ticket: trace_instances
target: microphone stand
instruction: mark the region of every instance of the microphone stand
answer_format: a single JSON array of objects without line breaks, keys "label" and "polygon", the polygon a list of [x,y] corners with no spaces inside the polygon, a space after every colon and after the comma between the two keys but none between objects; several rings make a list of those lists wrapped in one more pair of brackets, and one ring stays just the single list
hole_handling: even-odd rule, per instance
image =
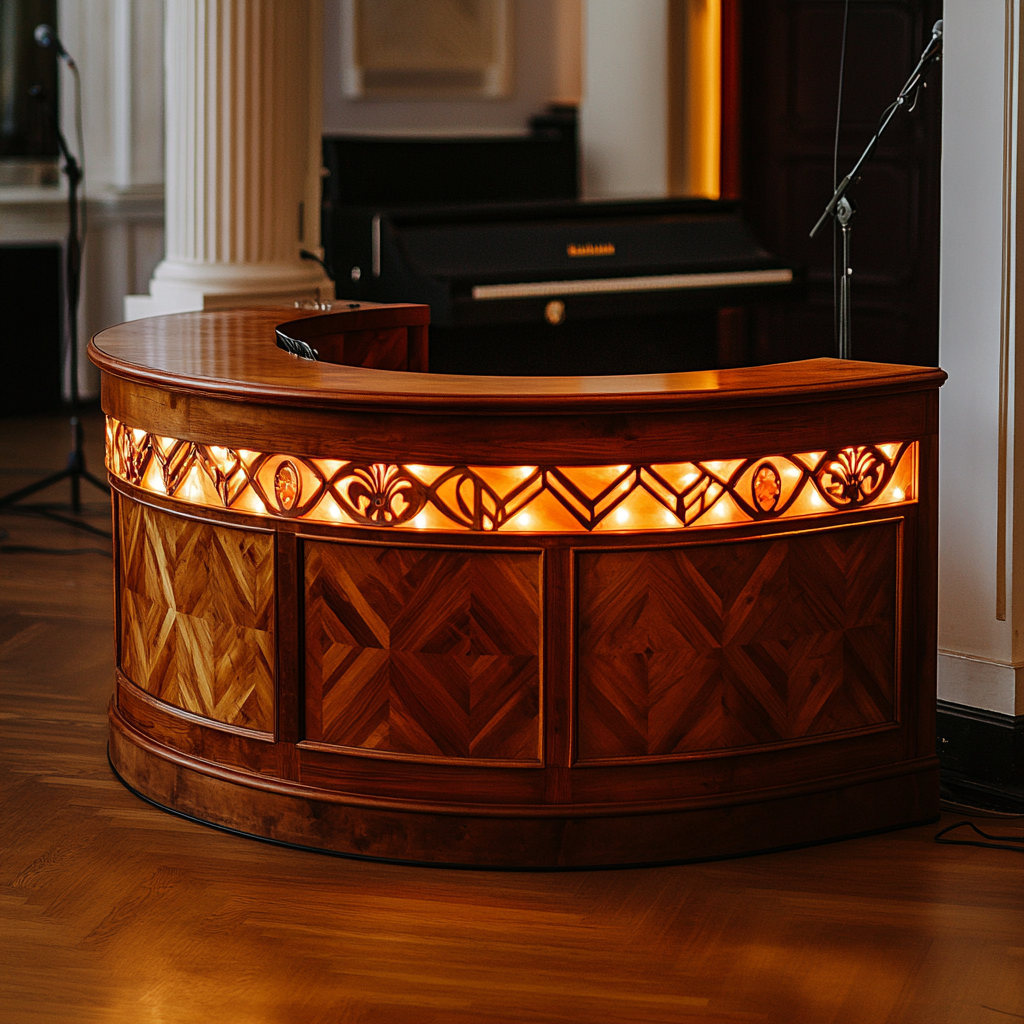
[{"label": "microphone stand", "polygon": [[874,135],[850,172],[842,179],[809,236],[814,238],[829,218],[834,218],[841,228],[843,255],[843,266],[839,292],[839,359],[852,359],[852,326],[851,268],[852,221],[857,207],[846,195],[848,189],[859,181],[862,169],[873,154],[879,139],[898,111],[904,107],[911,93],[916,93],[909,107],[912,111],[917,101],[916,91],[923,85],[922,80],[928,65],[941,56],[941,21],[933,28],[933,36],[923,52],[915,68],[895,100],[884,112]]},{"label": "microphone stand", "polygon": [[[78,382],[78,341],[77,316],[79,301],[81,266],[81,248],[79,234],[78,190],[82,177],[82,169],[69,148],[49,104],[35,86],[31,93],[44,103],[54,128],[59,149],[64,161],[64,172],[68,180],[68,210],[69,224],[65,259],[66,335],[69,340],[70,370],[70,420],[72,448],[65,468],[36,482],[0,498],[0,509],[13,505],[32,495],[66,479],[70,482],[71,506],[76,515],[81,512],[80,482],[84,480],[108,494],[110,488],[87,470],[85,462],[83,429],[79,415],[80,401]],[[90,524],[57,516],[64,522],[104,537],[110,535]]]}]

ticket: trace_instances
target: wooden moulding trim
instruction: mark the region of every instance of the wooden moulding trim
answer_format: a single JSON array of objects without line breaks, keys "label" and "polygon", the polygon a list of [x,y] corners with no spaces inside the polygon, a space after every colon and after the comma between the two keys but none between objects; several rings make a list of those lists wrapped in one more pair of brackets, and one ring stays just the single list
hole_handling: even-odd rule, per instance
[{"label": "wooden moulding trim", "polygon": [[190,756],[158,742],[138,731],[122,716],[113,698],[108,709],[111,726],[124,740],[150,756],[212,779],[266,792],[308,800],[386,811],[404,811],[452,816],[524,819],[529,818],[550,818],[561,819],[626,816],[737,806],[837,790],[864,783],[908,776],[939,768],[938,758],[934,755],[788,785],[677,800],[618,803],[511,805],[448,803],[402,799],[386,799],[357,794],[341,793],[245,772]]},{"label": "wooden moulding trim", "polygon": [[275,737],[273,732],[248,728],[212,719],[169,703],[155,696],[137,685],[119,667],[115,669],[116,681],[119,687],[131,688],[131,692],[134,697],[160,713],[184,720],[193,724],[264,743],[274,743]]},{"label": "wooden moulding trim", "polygon": [[662,754],[596,758],[574,758],[571,763],[574,768],[584,768],[643,766],[698,761],[763,753],[804,747],[837,740],[849,739],[897,730],[902,726],[898,717],[898,695],[894,702],[894,708],[897,718],[886,722],[851,729],[811,735],[769,743],[745,746]]},{"label": "wooden moulding trim", "polygon": [[[308,750],[324,753],[383,760],[462,767],[485,768],[523,769],[532,770],[544,768],[545,764],[541,758],[533,759],[489,759],[410,753],[362,747],[356,747],[306,739],[297,742],[298,750]],[[541,731],[543,731],[543,718],[542,713],[539,717]]]},{"label": "wooden moulding trim", "polygon": [[[283,445],[299,456],[351,459],[355,457],[424,464],[457,462],[485,465],[506,464],[510,448],[517,450],[520,462],[586,465],[631,461],[668,463],[695,458],[739,458],[772,451],[808,451],[857,444],[888,443],[895,437],[915,440],[936,431],[937,392],[917,391],[900,396],[872,394],[838,401],[829,395],[814,403],[775,404],[771,407],[605,411],[571,410],[519,415],[514,411],[432,411],[429,415],[373,409],[323,409],[297,405],[264,407],[258,401],[244,402],[177,393],[152,384],[128,383],[105,374],[102,383],[102,405],[108,416],[151,433],[199,443],[274,452]],[[716,443],[713,457],[709,452],[711,438]]]},{"label": "wooden moulding trim", "polygon": [[[458,391],[455,383],[450,393],[434,394],[352,388],[338,391],[296,388],[185,376],[121,362],[90,343],[90,359],[106,374],[130,384],[139,383],[155,385],[165,392],[240,402],[322,409],[352,409],[449,414],[463,412],[527,415],[534,413],[573,415],[604,412],[632,412],[701,409],[711,406],[722,409],[821,402],[825,397],[848,399],[929,390],[941,387],[947,375],[940,369],[918,368],[918,372],[893,375],[888,364],[878,364],[878,376],[849,379],[832,378],[823,366],[821,376],[797,382],[782,381],[774,385],[727,387],[704,390],[657,388],[663,374],[619,378],[636,384],[634,388],[617,393],[600,390],[587,391],[585,382],[612,378],[565,378],[583,383],[579,390],[543,394],[529,386],[532,380],[553,380],[562,378],[493,378],[508,382],[508,392],[476,394]],[[408,371],[372,370],[327,364],[347,373],[408,375]],[[725,376],[732,370],[704,371]],[[804,361],[831,363],[837,360],[823,359]],[[801,364],[775,364],[780,369]],[[476,378],[447,377],[452,381]]]}]

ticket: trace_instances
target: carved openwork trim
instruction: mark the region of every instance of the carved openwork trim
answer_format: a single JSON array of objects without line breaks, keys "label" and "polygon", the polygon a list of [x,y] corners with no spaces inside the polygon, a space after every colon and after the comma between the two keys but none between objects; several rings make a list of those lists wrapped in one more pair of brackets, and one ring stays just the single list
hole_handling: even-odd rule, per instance
[{"label": "carved openwork trim", "polygon": [[199,505],[255,514],[377,528],[560,533],[600,531],[631,532],[713,526],[824,514],[917,500],[917,442],[898,442],[730,460],[608,466],[434,466],[337,460],[233,449],[154,435],[107,417],[106,466],[116,477],[145,490]]}]

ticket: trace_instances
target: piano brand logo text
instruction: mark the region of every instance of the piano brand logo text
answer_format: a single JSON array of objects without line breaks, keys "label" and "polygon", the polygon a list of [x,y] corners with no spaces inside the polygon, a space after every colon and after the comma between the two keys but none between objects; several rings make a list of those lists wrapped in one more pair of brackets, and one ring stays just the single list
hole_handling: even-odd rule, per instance
[{"label": "piano brand logo text", "polygon": [[567,245],[567,254],[571,257],[589,257],[614,255],[616,250],[614,243],[597,243],[573,244],[571,243]]}]

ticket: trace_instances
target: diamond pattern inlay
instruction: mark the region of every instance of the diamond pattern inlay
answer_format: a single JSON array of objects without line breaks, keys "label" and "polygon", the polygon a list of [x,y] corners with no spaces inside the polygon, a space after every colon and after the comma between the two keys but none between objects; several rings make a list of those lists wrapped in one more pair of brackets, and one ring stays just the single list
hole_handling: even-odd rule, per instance
[{"label": "diamond pattern inlay", "polygon": [[578,759],[585,760],[660,755],[769,744],[884,724],[894,720],[896,683],[897,574],[897,524],[885,523],[733,544],[625,552],[581,552],[579,558]]},{"label": "diamond pattern inlay", "polygon": [[305,561],[306,681],[306,734],[309,739],[342,746],[436,757],[536,761],[540,756],[540,555],[535,553],[398,548],[307,541]]}]

